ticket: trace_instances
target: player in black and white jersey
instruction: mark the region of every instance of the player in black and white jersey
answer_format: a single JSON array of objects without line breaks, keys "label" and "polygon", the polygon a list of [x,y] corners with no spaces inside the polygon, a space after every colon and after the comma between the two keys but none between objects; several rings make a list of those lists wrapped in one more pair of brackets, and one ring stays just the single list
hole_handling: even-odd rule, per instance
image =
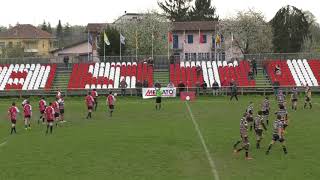
[{"label": "player in black and white jersey", "polygon": [[280,120],[283,122],[284,130],[285,130],[288,125],[288,113],[285,107],[283,106],[285,105],[279,105],[279,110],[275,113],[278,117],[279,114],[281,118]]},{"label": "player in black and white jersey", "polygon": [[254,122],[254,126],[256,137],[256,148],[259,149],[260,149],[260,143],[262,139],[263,130],[267,130],[267,129],[264,123],[264,117],[262,111],[258,111],[258,115],[255,117]]},{"label": "player in black and white jersey", "polygon": [[270,106],[269,97],[266,96],[263,102],[262,103],[262,108],[261,108],[263,115],[264,118],[263,118],[268,126],[269,122],[269,118]]},{"label": "player in black and white jersey", "polygon": [[288,154],[287,149],[285,145],[284,130],[283,122],[281,120],[281,115],[277,115],[277,118],[275,122],[274,120],[273,127],[273,133],[272,140],[266,152],[267,156],[269,154],[272,147],[275,143],[275,142],[279,141],[282,145],[282,148],[285,154]]},{"label": "player in black and white jersey", "polygon": [[250,131],[252,131],[253,127],[253,120],[254,122],[253,116],[254,110],[254,106],[253,102],[250,102],[246,110],[247,118],[248,126],[250,127]]},{"label": "player in black and white jersey", "polygon": [[292,89],[291,100],[292,110],[295,110],[296,112],[297,108],[298,96],[298,92],[297,87],[295,87]]},{"label": "player in black and white jersey", "polygon": [[[240,151],[245,150],[245,158],[246,160],[250,160],[253,158],[249,157],[249,146],[248,131],[247,113],[245,113],[241,119],[240,122],[240,134],[241,140],[239,140],[235,143],[233,147],[234,151],[234,153],[239,153]],[[242,146],[239,148],[236,147],[242,142]]]}]

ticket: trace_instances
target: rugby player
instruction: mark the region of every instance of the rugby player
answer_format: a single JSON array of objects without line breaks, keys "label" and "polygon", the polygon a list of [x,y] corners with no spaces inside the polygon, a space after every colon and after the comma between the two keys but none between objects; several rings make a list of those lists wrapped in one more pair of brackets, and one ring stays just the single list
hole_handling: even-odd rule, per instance
[{"label": "rugby player", "polygon": [[85,96],[85,101],[87,106],[88,112],[86,119],[92,118],[92,113],[94,102],[94,98],[92,97],[90,92],[89,91],[86,97]]},{"label": "rugby player", "polygon": [[[246,160],[250,160],[253,158],[249,157],[249,147],[248,130],[247,113],[244,113],[244,114],[240,121],[240,134],[241,140],[237,141],[234,145],[233,147],[234,151],[234,153],[238,153],[243,150],[245,150],[245,158]],[[242,146],[238,149],[237,150],[237,146],[242,142]]]},{"label": "rugby player", "polygon": [[275,143],[275,142],[279,141],[282,145],[283,150],[286,155],[288,153],[285,145],[284,130],[284,125],[282,121],[281,120],[281,115],[277,115],[277,118],[275,122],[274,120],[273,127],[273,133],[272,140],[266,152],[266,156],[267,155],[269,154],[272,147]]},{"label": "rugby player", "polygon": [[306,84],[305,93],[305,97],[304,110],[307,106],[308,103],[310,108],[311,109],[312,109],[311,98],[312,93],[311,92],[311,88],[307,85]]},{"label": "rugby player", "polygon": [[265,126],[263,118],[263,113],[262,111],[258,111],[258,115],[255,118],[254,122],[254,126],[256,137],[256,148],[259,149],[260,149],[260,143],[262,139],[263,130],[267,130],[266,126]]},{"label": "rugby player", "polygon": [[298,92],[297,87],[295,87],[292,89],[291,100],[292,106],[292,110],[295,110],[296,112],[297,108],[298,96]]},{"label": "rugby player", "polygon": [[97,93],[96,89],[94,89],[91,91],[91,95],[94,99],[94,109],[96,112],[98,105],[98,100],[97,102],[98,97],[98,93]]},{"label": "rugby player", "polygon": [[47,105],[44,97],[41,97],[41,101],[40,99],[39,104],[40,117],[38,121],[38,123],[39,125],[41,118],[43,123],[45,122],[45,118],[44,115],[45,109]]},{"label": "rugby player", "polygon": [[269,118],[270,106],[269,97],[266,96],[262,104],[262,111],[264,118],[263,118],[268,126],[269,122]]},{"label": "rugby player", "polygon": [[109,92],[109,95],[107,97],[107,104],[109,108],[109,114],[111,118],[112,116],[113,110],[114,112],[116,98],[115,97],[112,93],[113,92]]},{"label": "rugby player", "polygon": [[8,110],[8,117],[11,121],[11,134],[13,134],[13,131],[16,135],[17,131],[16,133],[16,128],[17,114],[19,113],[19,109],[16,106],[15,102],[13,102],[11,107]]},{"label": "rugby player", "polygon": [[45,115],[47,123],[47,128],[46,133],[47,135],[50,127],[50,133],[52,134],[53,129],[53,125],[55,117],[55,112],[53,106],[52,102],[51,104],[50,102],[49,106],[46,107],[45,111]]},{"label": "rugby player", "polygon": [[32,114],[32,106],[31,106],[29,101],[26,101],[26,103],[23,108],[24,112],[24,116],[25,130],[31,129],[31,122],[30,122]]}]

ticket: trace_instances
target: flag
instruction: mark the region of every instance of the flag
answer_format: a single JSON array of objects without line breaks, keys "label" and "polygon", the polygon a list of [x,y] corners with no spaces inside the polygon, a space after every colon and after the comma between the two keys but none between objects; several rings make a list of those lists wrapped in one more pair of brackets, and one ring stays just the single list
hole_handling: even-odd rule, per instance
[{"label": "flag", "polygon": [[104,40],[105,44],[109,46],[110,44],[110,42],[105,32],[104,33]]},{"label": "flag", "polygon": [[199,34],[199,43],[204,43],[203,33],[201,31]]},{"label": "flag", "polygon": [[93,39],[91,34],[89,34],[88,37],[88,41],[90,45],[93,45]]},{"label": "flag", "polygon": [[125,38],[121,33],[120,35],[120,43],[124,45],[125,45]]},{"label": "flag", "polygon": [[221,41],[219,34],[216,35],[216,40],[215,41],[217,45],[220,45]]},{"label": "flag", "polygon": [[168,32],[168,40],[170,43],[173,42],[173,34],[170,32]]}]

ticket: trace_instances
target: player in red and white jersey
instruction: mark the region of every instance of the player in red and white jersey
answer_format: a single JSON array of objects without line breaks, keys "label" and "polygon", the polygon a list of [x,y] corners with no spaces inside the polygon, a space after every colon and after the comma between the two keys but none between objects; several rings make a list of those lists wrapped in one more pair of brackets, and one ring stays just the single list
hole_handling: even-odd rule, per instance
[{"label": "player in red and white jersey", "polygon": [[31,129],[31,125],[30,121],[32,114],[32,106],[31,106],[29,101],[27,101],[23,108],[24,112],[24,118],[25,128],[26,130],[30,129],[29,130]]},{"label": "player in red and white jersey", "polygon": [[114,112],[116,98],[115,97],[112,93],[111,91],[107,97],[107,102],[106,102],[109,108],[110,117],[112,117],[113,110]]},{"label": "player in red and white jersey", "polygon": [[8,117],[10,120],[12,124],[11,129],[11,135],[13,132],[17,133],[16,130],[16,126],[17,116],[19,112],[19,109],[17,108],[15,103],[13,102],[11,107],[8,110]]},{"label": "player in red and white jersey", "polygon": [[86,106],[87,104],[88,114],[86,118],[87,118],[87,119],[92,117],[92,114],[91,116],[94,104],[94,102],[95,102],[93,97],[92,97],[90,92],[88,92],[88,94],[85,98]]},{"label": "player in red and white jersey", "polygon": [[61,95],[61,91],[59,89],[56,94],[56,99],[60,99],[62,94]]},{"label": "player in red and white jersey", "polygon": [[39,124],[41,119],[42,119],[43,124],[45,120],[44,113],[47,105],[44,97],[41,97],[41,101],[40,99],[39,104],[40,117],[38,121],[38,125]]},{"label": "player in red and white jersey", "polygon": [[58,101],[59,106],[60,118],[60,122],[62,123],[66,122],[64,119],[64,111],[65,113],[64,106],[64,99],[62,95],[61,97]]},{"label": "player in red and white jersey", "polygon": [[56,126],[58,126],[58,124],[60,116],[59,104],[58,101],[60,99],[55,99],[57,100],[52,103],[52,107],[53,107],[55,112],[54,116],[55,118]]},{"label": "player in red and white jersey", "polygon": [[98,104],[97,97],[98,99],[98,94],[96,90],[97,89],[93,89],[91,92],[91,95],[94,99],[94,109],[96,112]]},{"label": "player in red and white jersey", "polygon": [[50,102],[49,106],[47,106],[44,113],[45,115],[45,117],[47,121],[47,128],[46,133],[47,135],[50,127],[50,133],[52,134],[54,119],[55,121],[55,111],[53,107],[53,104],[51,103]]}]

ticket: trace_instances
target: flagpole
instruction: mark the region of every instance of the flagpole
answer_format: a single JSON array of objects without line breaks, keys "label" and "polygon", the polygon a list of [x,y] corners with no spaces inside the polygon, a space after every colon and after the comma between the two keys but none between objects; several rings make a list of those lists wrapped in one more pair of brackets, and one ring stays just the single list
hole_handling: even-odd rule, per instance
[{"label": "flagpole", "polygon": [[199,39],[198,52],[197,60],[201,59],[199,58],[200,52],[201,36],[200,38],[201,34],[200,29],[199,27]]},{"label": "flagpole", "polygon": [[122,59],[122,49],[121,51],[122,46],[121,43],[122,45],[121,40],[121,27],[120,29],[120,62]]},{"label": "flagpole", "polygon": [[169,48],[170,44],[170,37],[168,36],[172,36],[171,35],[169,32],[169,30],[167,36],[169,37],[167,37],[168,43],[168,60],[170,59],[169,55],[170,57],[170,46]]},{"label": "flagpole", "polygon": [[233,42],[234,36],[233,38],[233,33],[231,33],[231,39],[232,37],[231,42],[231,60],[233,57]]},{"label": "flagpole", "polygon": [[137,29],[135,33],[136,47],[136,62],[138,59],[138,46],[137,33]]},{"label": "flagpole", "polygon": [[152,31],[152,61],[154,58],[154,51],[153,53],[154,49],[154,43],[153,45],[154,41],[154,37],[153,30]]},{"label": "flagpole", "polygon": [[105,41],[103,42],[104,46],[104,63],[105,61],[105,43],[106,45]]},{"label": "flagpole", "polygon": [[214,34],[215,42],[215,60],[217,63],[217,37],[216,39],[217,35],[216,28],[215,26],[215,36]]},{"label": "flagpole", "polygon": [[89,33],[89,29],[88,32],[88,62],[89,60],[90,56],[89,58],[90,49],[89,44],[90,46],[89,37],[90,39],[89,35],[90,37]]}]

